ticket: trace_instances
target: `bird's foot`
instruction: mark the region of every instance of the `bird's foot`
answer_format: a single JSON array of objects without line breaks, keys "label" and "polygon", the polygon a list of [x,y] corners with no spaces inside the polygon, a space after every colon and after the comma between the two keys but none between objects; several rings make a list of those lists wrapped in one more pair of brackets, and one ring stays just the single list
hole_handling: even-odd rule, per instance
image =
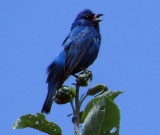
[{"label": "bird's foot", "polygon": [[72,75],[76,78],[80,77],[78,75],[74,74]]}]

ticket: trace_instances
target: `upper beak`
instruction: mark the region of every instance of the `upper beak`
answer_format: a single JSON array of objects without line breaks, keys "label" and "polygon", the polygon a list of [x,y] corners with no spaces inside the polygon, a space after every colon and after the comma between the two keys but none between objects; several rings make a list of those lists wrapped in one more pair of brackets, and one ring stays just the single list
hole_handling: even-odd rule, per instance
[{"label": "upper beak", "polygon": [[98,17],[105,15],[103,14],[96,14],[93,19],[94,20],[92,21],[99,22],[103,20]]}]

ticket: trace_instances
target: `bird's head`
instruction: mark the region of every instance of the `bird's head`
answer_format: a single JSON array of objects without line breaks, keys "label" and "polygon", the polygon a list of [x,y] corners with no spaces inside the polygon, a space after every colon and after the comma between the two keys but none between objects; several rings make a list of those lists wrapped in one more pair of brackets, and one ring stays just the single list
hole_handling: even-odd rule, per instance
[{"label": "bird's head", "polygon": [[72,23],[72,28],[70,29],[72,29],[77,26],[88,26],[95,27],[99,32],[99,22],[102,21],[99,17],[104,15],[102,14],[96,14],[91,11],[92,10],[86,9],[84,10],[78,14],[73,24]]}]

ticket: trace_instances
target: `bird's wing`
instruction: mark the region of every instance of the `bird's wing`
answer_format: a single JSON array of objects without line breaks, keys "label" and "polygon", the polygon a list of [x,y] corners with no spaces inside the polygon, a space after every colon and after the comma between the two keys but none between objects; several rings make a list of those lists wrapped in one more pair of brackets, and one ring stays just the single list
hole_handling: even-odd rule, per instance
[{"label": "bird's wing", "polygon": [[86,52],[94,42],[93,33],[94,32],[90,31],[86,26],[86,28],[80,29],[81,28],[76,28],[72,30],[72,31],[68,37],[65,41],[63,45],[65,53],[66,53],[65,70],[66,74],[69,75],[70,75],[72,71],[73,71],[80,61]]}]

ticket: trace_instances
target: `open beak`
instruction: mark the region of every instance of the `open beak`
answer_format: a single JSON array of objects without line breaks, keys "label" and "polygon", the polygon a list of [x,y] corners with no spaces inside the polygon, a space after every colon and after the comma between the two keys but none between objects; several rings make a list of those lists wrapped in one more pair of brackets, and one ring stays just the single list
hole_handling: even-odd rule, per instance
[{"label": "open beak", "polygon": [[96,14],[93,19],[94,22],[99,22],[103,20],[98,17],[105,15],[103,14]]}]

